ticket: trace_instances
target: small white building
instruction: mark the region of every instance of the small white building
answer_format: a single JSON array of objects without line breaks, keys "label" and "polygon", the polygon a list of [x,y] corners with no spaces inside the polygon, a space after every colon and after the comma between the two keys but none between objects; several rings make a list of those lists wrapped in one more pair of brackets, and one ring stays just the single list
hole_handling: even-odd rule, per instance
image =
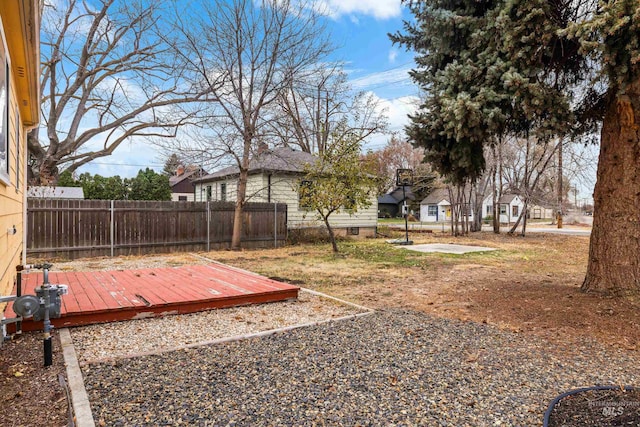
[{"label": "small white building", "polygon": [[[499,219],[500,223],[507,224],[516,222],[521,213],[524,208],[524,203],[518,195],[512,194],[505,194],[498,200],[499,210]],[[483,205],[482,210],[484,218],[491,217],[493,216],[493,197],[490,195],[483,200]]]},{"label": "small white building", "polygon": [[[420,218],[421,222],[435,222],[452,221],[452,211],[453,207],[450,201],[450,197],[448,187],[434,189],[420,204]],[[474,221],[474,216],[473,207],[469,202],[462,206],[460,220],[463,220],[462,215],[467,215],[469,221]]]},{"label": "small white building", "polygon": [[538,205],[528,206],[529,216],[530,219],[555,219],[556,215],[556,209],[548,206]]},{"label": "small white building", "polygon": [[450,221],[452,216],[451,208],[451,204],[449,200],[449,194],[447,188],[436,188],[426,198],[421,201],[420,206],[420,222],[433,222]]},{"label": "small white building", "polygon": [[83,187],[73,187],[51,186],[29,186],[27,192],[27,197],[32,198],[62,199],[84,199]]},{"label": "small white building", "polygon": [[[315,157],[308,153],[284,147],[261,151],[250,163],[246,194],[247,202],[282,203],[287,204],[287,229],[299,229],[324,227],[323,223],[317,219],[316,213],[300,205],[298,190],[304,175],[304,166],[315,161]],[[232,202],[236,200],[238,179],[238,167],[232,166],[193,180],[195,201],[221,201]],[[367,236],[375,236],[377,224],[377,196],[372,194],[370,207],[352,213],[344,211],[332,214],[329,219],[332,226],[337,234]]]}]

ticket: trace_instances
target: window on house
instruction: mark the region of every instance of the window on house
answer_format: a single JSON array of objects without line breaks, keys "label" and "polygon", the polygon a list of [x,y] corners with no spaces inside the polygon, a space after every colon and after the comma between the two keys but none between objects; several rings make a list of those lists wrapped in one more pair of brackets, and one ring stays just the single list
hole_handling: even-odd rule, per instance
[{"label": "window on house", "polygon": [[298,195],[299,209],[307,210],[311,208],[312,185],[312,181],[306,180],[301,180],[299,188]]},{"label": "window on house", "polygon": [[437,216],[438,212],[438,208],[437,205],[428,205],[428,210],[427,215],[430,216]]},{"label": "window on house", "polygon": [[348,228],[347,229],[347,235],[359,235],[359,227],[350,227]]},{"label": "window on house", "polygon": [[513,206],[512,207],[512,217],[517,217],[519,214],[519,206],[515,205]]},{"label": "window on house", "polygon": [[210,185],[206,187],[206,193],[207,201],[211,201],[212,195],[212,188]]},{"label": "window on house", "polygon": [[500,207],[500,214],[502,215],[506,215],[507,213],[507,205],[505,204],[501,204]]},{"label": "window on house", "polygon": [[225,183],[221,183],[220,186],[220,199],[222,202],[226,202],[227,200],[227,184]]},{"label": "window on house", "polygon": [[187,201],[187,196],[178,196],[178,201]]},{"label": "window on house", "polygon": [[9,84],[9,60],[2,28],[0,25],[0,115],[0,180],[10,184],[9,171],[9,156],[10,152],[9,147]]},{"label": "window on house", "polygon": [[486,205],[486,215],[493,215],[493,206],[492,204],[490,205]]},{"label": "window on house", "polygon": [[348,211],[351,211],[355,210],[356,206],[356,202],[355,198],[348,196],[347,195],[345,206],[344,204],[344,209]]}]

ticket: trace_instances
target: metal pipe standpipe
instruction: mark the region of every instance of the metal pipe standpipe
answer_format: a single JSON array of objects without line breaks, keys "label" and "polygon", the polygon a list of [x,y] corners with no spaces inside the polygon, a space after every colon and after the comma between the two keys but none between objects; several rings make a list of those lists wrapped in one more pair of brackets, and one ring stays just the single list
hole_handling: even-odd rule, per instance
[{"label": "metal pipe standpipe", "polygon": [[44,263],[33,267],[43,269],[43,284],[35,288],[36,296],[40,302],[40,306],[37,312],[33,316],[35,321],[43,320],[44,326],[44,366],[52,366],[52,342],[51,331],[53,328],[50,319],[60,317],[61,309],[61,296],[67,294],[68,290],[67,285],[62,285],[50,284],[48,278],[48,271],[53,265]]}]

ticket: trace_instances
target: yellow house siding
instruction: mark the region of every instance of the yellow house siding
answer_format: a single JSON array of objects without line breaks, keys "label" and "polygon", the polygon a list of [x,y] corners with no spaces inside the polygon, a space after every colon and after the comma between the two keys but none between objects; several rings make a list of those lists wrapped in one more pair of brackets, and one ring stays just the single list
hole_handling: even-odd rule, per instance
[{"label": "yellow house siding", "polygon": [[[272,200],[281,203],[285,203],[288,205],[287,220],[289,228],[299,228],[324,226],[321,220],[318,220],[317,215],[314,211],[310,211],[300,208],[297,189],[300,181],[300,177],[290,176],[292,177],[280,177],[272,180]],[[334,213],[328,218],[332,226],[341,228],[346,227],[376,227],[377,223],[377,197],[371,196],[371,206],[365,209],[361,209],[357,212],[351,214],[347,212]]]},{"label": "yellow house siding", "polygon": [[[11,77],[9,102],[8,155],[9,164],[8,183],[0,180],[0,252],[1,256],[0,263],[0,273],[2,278],[0,282],[0,295],[7,295],[11,292],[16,274],[15,267],[21,263],[22,242],[24,227],[23,221],[24,203],[24,174],[26,146],[26,133],[22,125],[17,100],[15,95],[16,91],[15,81]],[[11,231],[15,228],[16,232]]]},{"label": "yellow house siding", "polygon": [[[299,208],[298,191],[300,176],[271,174],[271,180],[270,203],[287,203],[287,228],[303,228],[324,226],[323,222],[318,219],[315,212]],[[339,228],[356,227],[373,228],[377,227],[377,197],[372,194],[370,207],[351,214],[347,212],[333,213],[329,219],[332,226]],[[263,203],[268,202],[269,193],[268,189],[269,179],[267,173],[249,175],[247,185],[247,202]],[[212,186],[212,201],[220,201],[220,187],[223,182],[227,187],[227,201],[232,202],[236,200],[237,179],[229,179],[220,181],[209,182],[196,184],[196,195],[203,194],[206,202],[206,186]]]},{"label": "yellow house siding", "polygon": [[[22,261],[24,232],[26,177],[25,169],[26,163],[26,139],[27,131],[39,122],[39,28],[40,24],[39,11],[39,4],[37,0],[0,0],[0,28],[4,42],[0,42],[9,65],[8,80],[9,85],[7,103],[9,111],[9,118],[6,131],[7,137],[7,152],[8,168],[4,171],[0,180],[0,295],[7,295],[11,293],[16,275],[16,268]],[[0,304],[0,310],[4,310],[6,304]],[[0,66],[5,67],[4,62]]]}]

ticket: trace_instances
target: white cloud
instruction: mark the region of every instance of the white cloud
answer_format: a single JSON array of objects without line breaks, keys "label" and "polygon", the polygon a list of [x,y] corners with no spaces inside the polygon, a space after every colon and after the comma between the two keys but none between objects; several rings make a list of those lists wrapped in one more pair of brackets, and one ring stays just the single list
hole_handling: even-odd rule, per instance
[{"label": "white cloud", "polygon": [[344,15],[368,15],[378,19],[386,19],[401,16],[401,0],[321,0],[322,9],[327,10],[329,15],[335,18]]},{"label": "white cloud", "polygon": [[[381,98],[374,94],[378,102],[378,108],[385,111],[388,118],[389,128],[389,133],[398,133],[403,134],[405,125],[409,124],[409,120],[408,115],[415,113],[419,105],[420,99],[416,96],[411,95],[392,99]],[[390,138],[390,134],[379,134],[370,137],[364,147],[365,149],[378,150],[384,147]]]},{"label": "white cloud", "polygon": [[389,52],[388,56],[388,60],[391,64],[395,63],[396,57],[397,59],[398,51],[395,49],[391,49]]},{"label": "white cloud", "polygon": [[351,80],[351,84],[354,89],[359,90],[370,88],[373,86],[380,87],[393,84],[396,85],[408,85],[412,83],[408,74],[412,67],[404,67],[371,74]]}]

